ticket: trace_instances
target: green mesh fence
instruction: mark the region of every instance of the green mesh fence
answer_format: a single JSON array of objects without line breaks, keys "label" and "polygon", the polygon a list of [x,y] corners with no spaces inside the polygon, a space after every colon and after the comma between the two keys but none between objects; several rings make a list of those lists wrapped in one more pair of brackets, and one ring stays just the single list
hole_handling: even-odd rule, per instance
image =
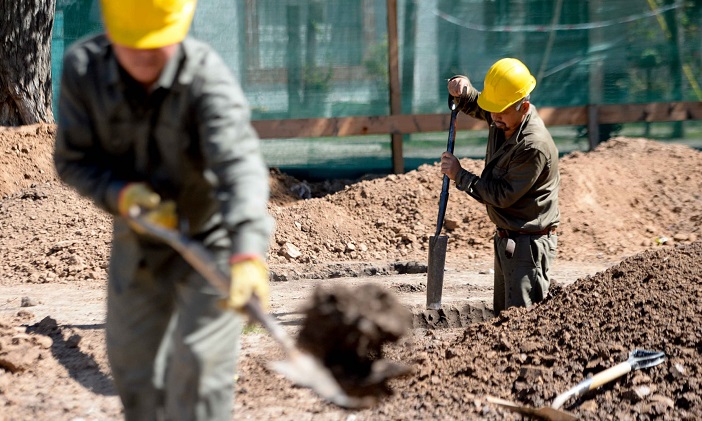
[{"label": "green mesh fence", "polygon": [[[446,79],[456,74],[467,74],[479,90],[488,67],[501,57],[511,56],[523,60],[538,80],[531,98],[536,107],[702,100],[699,82],[702,71],[701,43],[702,2],[687,0],[397,0],[397,18],[402,114],[446,113]],[[386,0],[200,0],[191,31],[192,35],[210,43],[217,49],[241,83],[257,120],[321,117],[389,115],[387,9]],[[273,139],[262,142],[268,164],[312,178],[354,176],[371,172],[389,173],[392,168],[389,136],[360,136],[343,138]],[[81,36],[101,30],[97,0],[58,0],[54,34],[53,74],[55,86],[60,78],[62,51]],[[403,148],[406,171],[437,160],[446,143],[446,133],[424,133],[404,136]],[[651,130],[655,125],[604,125],[599,131],[609,134],[650,135],[666,133],[665,139],[682,139],[700,132],[694,123],[686,136],[688,122],[663,124],[663,129]],[[588,148],[582,127],[551,128],[562,152]],[[485,132],[458,132],[456,154],[477,157],[483,155]]]}]

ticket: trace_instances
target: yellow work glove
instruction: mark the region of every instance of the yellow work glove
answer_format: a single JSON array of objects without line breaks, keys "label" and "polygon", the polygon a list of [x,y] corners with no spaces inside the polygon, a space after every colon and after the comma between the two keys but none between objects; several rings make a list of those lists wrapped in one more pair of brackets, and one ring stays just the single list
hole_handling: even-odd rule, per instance
[{"label": "yellow work glove", "polygon": [[[129,183],[119,192],[118,209],[121,216],[128,217],[132,208],[138,207],[141,216],[146,222],[166,228],[175,229],[178,224],[175,201],[161,201],[161,197],[156,193],[145,183]],[[136,232],[143,233],[143,230],[136,225],[130,223],[130,225]]]},{"label": "yellow work glove", "polygon": [[260,258],[256,257],[247,256],[245,257],[233,257],[231,265],[231,275],[230,294],[226,302],[227,307],[242,312],[244,307],[255,294],[264,310],[268,311],[270,298],[269,275],[267,266]]}]

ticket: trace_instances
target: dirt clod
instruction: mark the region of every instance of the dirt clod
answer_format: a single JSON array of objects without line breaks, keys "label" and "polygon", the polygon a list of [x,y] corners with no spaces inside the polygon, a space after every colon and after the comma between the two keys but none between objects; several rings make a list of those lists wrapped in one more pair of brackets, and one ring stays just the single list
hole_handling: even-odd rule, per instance
[{"label": "dirt clod", "polygon": [[385,383],[391,378],[406,374],[410,371],[408,366],[383,359],[383,346],[398,341],[412,326],[411,313],[386,289],[373,284],[367,284],[356,288],[337,286],[331,288],[317,287],[305,312],[305,319],[298,336],[298,345],[318,358],[328,367],[346,393],[353,396],[372,396],[391,394]]}]

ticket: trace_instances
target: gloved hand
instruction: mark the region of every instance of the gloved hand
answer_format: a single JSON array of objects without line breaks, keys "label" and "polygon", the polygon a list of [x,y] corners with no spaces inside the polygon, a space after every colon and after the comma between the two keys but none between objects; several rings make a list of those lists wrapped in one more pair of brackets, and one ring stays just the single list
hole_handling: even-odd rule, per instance
[{"label": "gloved hand", "polygon": [[[166,228],[173,229],[177,228],[178,220],[175,202],[171,201],[161,201],[161,197],[156,193],[145,183],[141,182],[137,183],[129,183],[119,192],[118,207],[119,214],[125,217],[130,216],[129,212],[136,205],[142,213],[142,218],[149,223]],[[130,224],[135,231],[142,233],[144,231],[135,224]]]},{"label": "gloved hand", "polygon": [[268,268],[262,259],[252,256],[243,256],[239,257],[235,256],[231,262],[231,275],[230,294],[226,302],[227,307],[242,312],[244,307],[251,298],[253,294],[256,294],[262,308],[267,312],[269,308],[270,293]]}]

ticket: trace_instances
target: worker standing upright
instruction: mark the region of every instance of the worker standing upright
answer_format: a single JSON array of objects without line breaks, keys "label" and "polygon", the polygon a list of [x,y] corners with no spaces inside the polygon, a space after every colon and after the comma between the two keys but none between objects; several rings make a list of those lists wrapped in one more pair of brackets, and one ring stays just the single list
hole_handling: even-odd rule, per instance
[{"label": "worker standing upright", "polygon": [[114,381],[128,420],[231,420],[233,387],[243,316],[222,306],[223,296],[169,247],[140,233],[137,225],[130,222],[130,212],[138,208],[149,222],[168,228],[179,228],[214,254],[221,270],[231,273],[232,285],[227,307],[240,310],[254,294],[267,306],[269,291],[266,255],[274,223],[268,212],[269,176],[260,152],[258,138],[250,123],[250,111],[242,91],[219,56],[206,44],[187,36],[196,6],[196,0],[101,0],[101,10],[106,32],[74,43],[65,55],[60,91],[58,128],[54,159],[60,178],[115,217],[109,272],[106,330],[107,351]]},{"label": "worker standing upright", "polygon": [[463,169],[455,156],[446,151],[441,158],[441,172],[456,182],[456,187],[485,205],[490,219],[496,226],[494,238],[494,314],[512,306],[527,306],[540,301],[547,295],[550,284],[549,268],[556,256],[557,244],[556,229],[560,221],[558,198],[560,180],[557,149],[551,136],[530,100],[530,95],[536,85],[535,79],[523,63],[515,58],[504,58],[493,64],[485,76],[483,92],[477,92],[466,76],[455,76],[448,81],[449,94],[459,99],[459,108],[468,115],[487,121],[489,129],[484,169],[480,176]]}]

